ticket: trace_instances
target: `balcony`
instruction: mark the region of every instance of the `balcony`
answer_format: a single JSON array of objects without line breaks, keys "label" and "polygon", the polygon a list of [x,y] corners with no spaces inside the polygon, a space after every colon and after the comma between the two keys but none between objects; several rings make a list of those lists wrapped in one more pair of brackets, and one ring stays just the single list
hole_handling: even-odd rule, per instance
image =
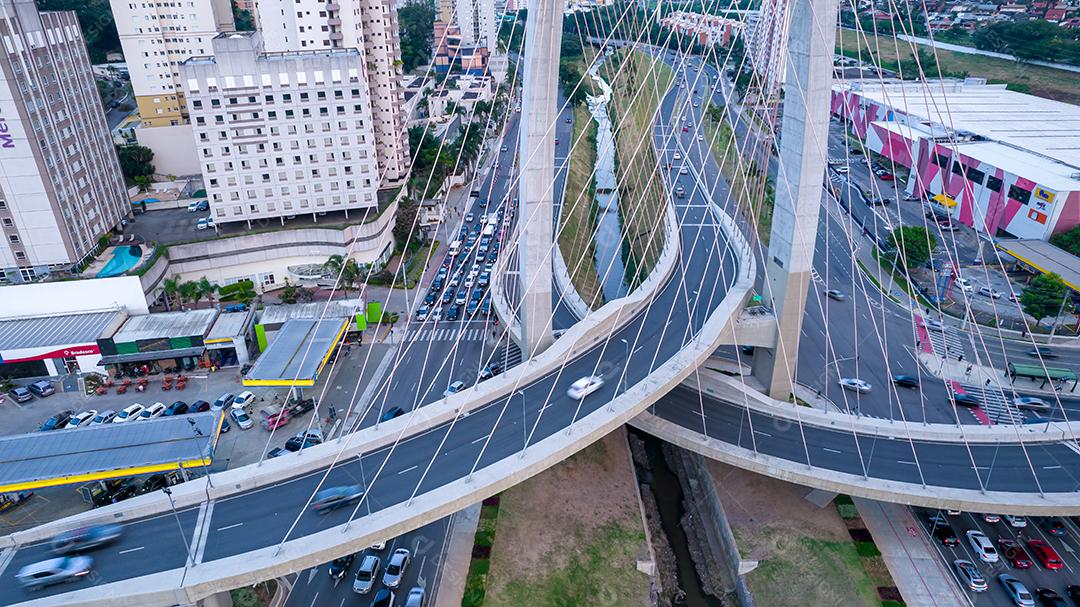
[{"label": "balcony", "polygon": [[337,27],[341,25],[342,23],[341,19],[337,17],[332,17],[328,19],[328,25],[332,27]]},{"label": "balcony", "polygon": [[340,3],[331,1],[326,4],[326,7],[327,11],[339,11],[340,9]]},{"label": "balcony", "polygon": [[329,39],[333,41],[339,41],[343,40],[343,34],[340,32],[333,32],[329,33]]}]

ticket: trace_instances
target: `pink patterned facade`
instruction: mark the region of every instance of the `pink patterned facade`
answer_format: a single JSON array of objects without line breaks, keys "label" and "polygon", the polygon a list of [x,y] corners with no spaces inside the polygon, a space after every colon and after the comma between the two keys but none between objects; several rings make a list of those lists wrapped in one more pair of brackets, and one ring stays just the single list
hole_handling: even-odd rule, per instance
[{"label": "pink patterned facade", "polygon": [[833,91],[831,112],[847,122],[852,132],[859,136],[869,150],[900,166],[910,169],[906,193],[928,198],[942,193],[956,203],[939,209],[968,226],[984,229],[991,235],[1002,233],[1018,238],[1046,240],[1052,235],[1080,225],[1080,187],[1056,188],[1038,181],[1043,172],[1032,169],[1032,174],[1023,175],[1008,171],[988,159],[1008,159],[1025,155],[1023,151],[992,141],[966,141],[955,143],[939,143],[932,135],[946,132],[940,125],[928,124],[913,116],[902,114],[883,104],[863,98],[857,91]]}]

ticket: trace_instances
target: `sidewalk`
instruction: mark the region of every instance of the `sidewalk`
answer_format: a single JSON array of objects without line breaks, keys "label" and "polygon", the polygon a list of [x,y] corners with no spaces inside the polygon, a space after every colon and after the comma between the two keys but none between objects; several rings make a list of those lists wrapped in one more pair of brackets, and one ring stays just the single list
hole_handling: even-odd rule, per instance
[{"label": "sidewalk", "polygon": [[481,508],[481,503],[476,503],[453,515],[448,543],[445,547],[440,577],[434,591],[433,607],[460,607],[464,594],[468,571],[470,565],[473,545]]},{"label": "sidewalk", "polygon": [[950,607],[968,607],[970,603],[937,551],[929,542],[927,535],[921,530],[910,509],[901,505],[854,498],[854,502],[863,521],[870,532],[904,600],[908,605]]}]

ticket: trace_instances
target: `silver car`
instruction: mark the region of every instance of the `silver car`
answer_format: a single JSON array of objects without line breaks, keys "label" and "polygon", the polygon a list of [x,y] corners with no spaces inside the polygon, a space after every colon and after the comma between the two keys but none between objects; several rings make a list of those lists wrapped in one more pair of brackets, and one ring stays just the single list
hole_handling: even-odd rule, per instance
[{"label": "silver car", "polygon": [[20,584],[29,590],[39,589],[54,584],[75,581],[89,573],[93,562],[92,558],[88,556],[65,556],[27,565],[20,570],[16,576]]},{"label": "silver car", "polygon": [[383,580],[384,585],[389,588],[396,588],[399,586],[408,564],[410,560],[411,554],[409,550],[404,548],[399,548],[394,551],[389,560],[384,573]]},{"label": "silver car", "polygon": [[409,592],[405,603],[405,607],[424,607],[425,592],[423,588],[419,587],[413,587]]},{"label": "silver car", "polygon": [[377,556],[371,555],[365,555],[362,559],[354,579],[353,588],[354,592],[360,594],[368,594],[373,588],[381,566],[381,561]]}]

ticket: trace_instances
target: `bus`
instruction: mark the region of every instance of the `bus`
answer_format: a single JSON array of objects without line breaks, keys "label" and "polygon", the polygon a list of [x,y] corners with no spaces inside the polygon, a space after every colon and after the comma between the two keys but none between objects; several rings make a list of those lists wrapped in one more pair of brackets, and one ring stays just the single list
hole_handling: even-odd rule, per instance
[{"label": "bus", "polygon": [[461,246],[462,244],[460,240],[454,240],[450,245],[448,252],[448,256],[453,257],[457,256],[460,252]]},{"label": "bus", "polygon": [[494,223],[487,223],[483,229],[481,236],[490,238],[494,235],[495,227]]}]

